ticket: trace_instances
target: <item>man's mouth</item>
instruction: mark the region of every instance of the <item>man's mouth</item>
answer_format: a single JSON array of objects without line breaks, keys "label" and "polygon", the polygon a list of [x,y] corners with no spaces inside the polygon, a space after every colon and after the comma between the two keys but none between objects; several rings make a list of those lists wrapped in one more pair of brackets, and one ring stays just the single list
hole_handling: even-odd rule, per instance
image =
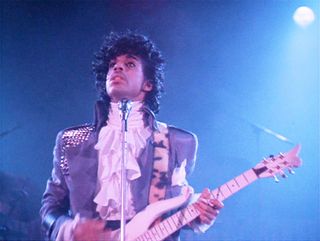
[{"label": "man's mouth", "polygon": [[112,83],[116,83],[125,81],[125,77],[121,75],[115,75],[111,77],[110,82]]},{"label": "man's mouth", "polygon": [[111,84],[116,84],[123,83],[125,80],[124,76],[117,74],[110,76],[109,80],[108,78],[107,81],[108,82]]},{"label": "man's mouth", "polygon": [[111,80],[124,80],[124,76],[117,74],[115,76],[114,74],[111,78]]}]

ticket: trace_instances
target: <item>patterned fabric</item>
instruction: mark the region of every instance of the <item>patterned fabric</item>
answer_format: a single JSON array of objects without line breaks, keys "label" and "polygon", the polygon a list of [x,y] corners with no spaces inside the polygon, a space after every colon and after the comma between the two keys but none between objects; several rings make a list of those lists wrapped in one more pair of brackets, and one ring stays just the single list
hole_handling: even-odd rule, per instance
[{"label": "patterned fabric", "polygon": [[154,135],[154,159],[152,177],[149,196],[149,203],[153,203],[157,201],[162,200],[165,198],[166,187],[170,181],[168,177],[169,153],[169,147],[168,130],[167,126],[163,123],[158,122],[159,126],[159,131],[155,131],[153,135]]}]

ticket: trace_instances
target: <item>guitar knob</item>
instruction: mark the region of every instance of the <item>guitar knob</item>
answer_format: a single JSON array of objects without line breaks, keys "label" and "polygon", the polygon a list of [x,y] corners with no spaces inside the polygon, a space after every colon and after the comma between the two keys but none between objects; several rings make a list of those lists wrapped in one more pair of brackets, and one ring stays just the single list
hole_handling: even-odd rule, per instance
[{"label": "guitar knob", "polygon": [[278,183],[279,183],[279,180],[275,174],[273,177],[275,182]]}]

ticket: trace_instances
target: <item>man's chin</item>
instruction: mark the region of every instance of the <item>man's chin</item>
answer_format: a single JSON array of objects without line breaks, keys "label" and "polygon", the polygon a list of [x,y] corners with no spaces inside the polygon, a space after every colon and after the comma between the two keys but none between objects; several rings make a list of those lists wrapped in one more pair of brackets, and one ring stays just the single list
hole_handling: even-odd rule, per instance
[{"label": "man's chin", "polygon": [[122,91],[116,90],[113,91],[107,94],[110,96],[112,102],[118,102],[124,99],[131,99],[131,97],[126,93]]}]

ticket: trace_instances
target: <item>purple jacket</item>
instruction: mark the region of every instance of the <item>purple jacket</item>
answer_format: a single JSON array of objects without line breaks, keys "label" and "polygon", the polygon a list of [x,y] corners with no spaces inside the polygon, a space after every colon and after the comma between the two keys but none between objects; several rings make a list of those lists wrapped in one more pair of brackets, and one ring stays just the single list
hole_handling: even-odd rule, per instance
[{"label": "purple jacket", "polygon": [[[96,119],[94,124],[83,125],[66,129],[60,132],[57,136],[54,151],[52,176],[49,179],[42,200],[42,205],[40,213],[47,237],[51,240],[55,240],[61,224],[68,219],[72,219],[78,212],[81,217],[90,218],[98,218],[99,216],[96,210],[96,205],[93,200],[96,195],[97,183],[98,154],[94,147],[97,142],[100,129],[105,125],[107,118],[107,111],[102,102],[98,101],[96,105]],[[187,159],[186,171],[187,175],[191,173],[195,164],[195,160],[197,148],[197,140],[196,135],[174,127],[169,126],[169,141],[170,145],[169,164],[168,172],[163,181],[166,187],[166,198],[174,197],[180,194],[181,190],[181,186],[171,186],[171,176],[174,168],[179,167],[183,160]],[[147,206],[153,166],[153,154],[154,144],[152,136],[147,140],[146,148],[142,152],[138,160],[141,171],[141,177],[133,181],[131,189],[133,197],[133,205],[137,213]],[[145,112],[145,122],[153,127],[153,131],[157,131],[157,123],[152,112],[146,109]],[[178,240],[179,232],[176,233],[165,240]]]}]

